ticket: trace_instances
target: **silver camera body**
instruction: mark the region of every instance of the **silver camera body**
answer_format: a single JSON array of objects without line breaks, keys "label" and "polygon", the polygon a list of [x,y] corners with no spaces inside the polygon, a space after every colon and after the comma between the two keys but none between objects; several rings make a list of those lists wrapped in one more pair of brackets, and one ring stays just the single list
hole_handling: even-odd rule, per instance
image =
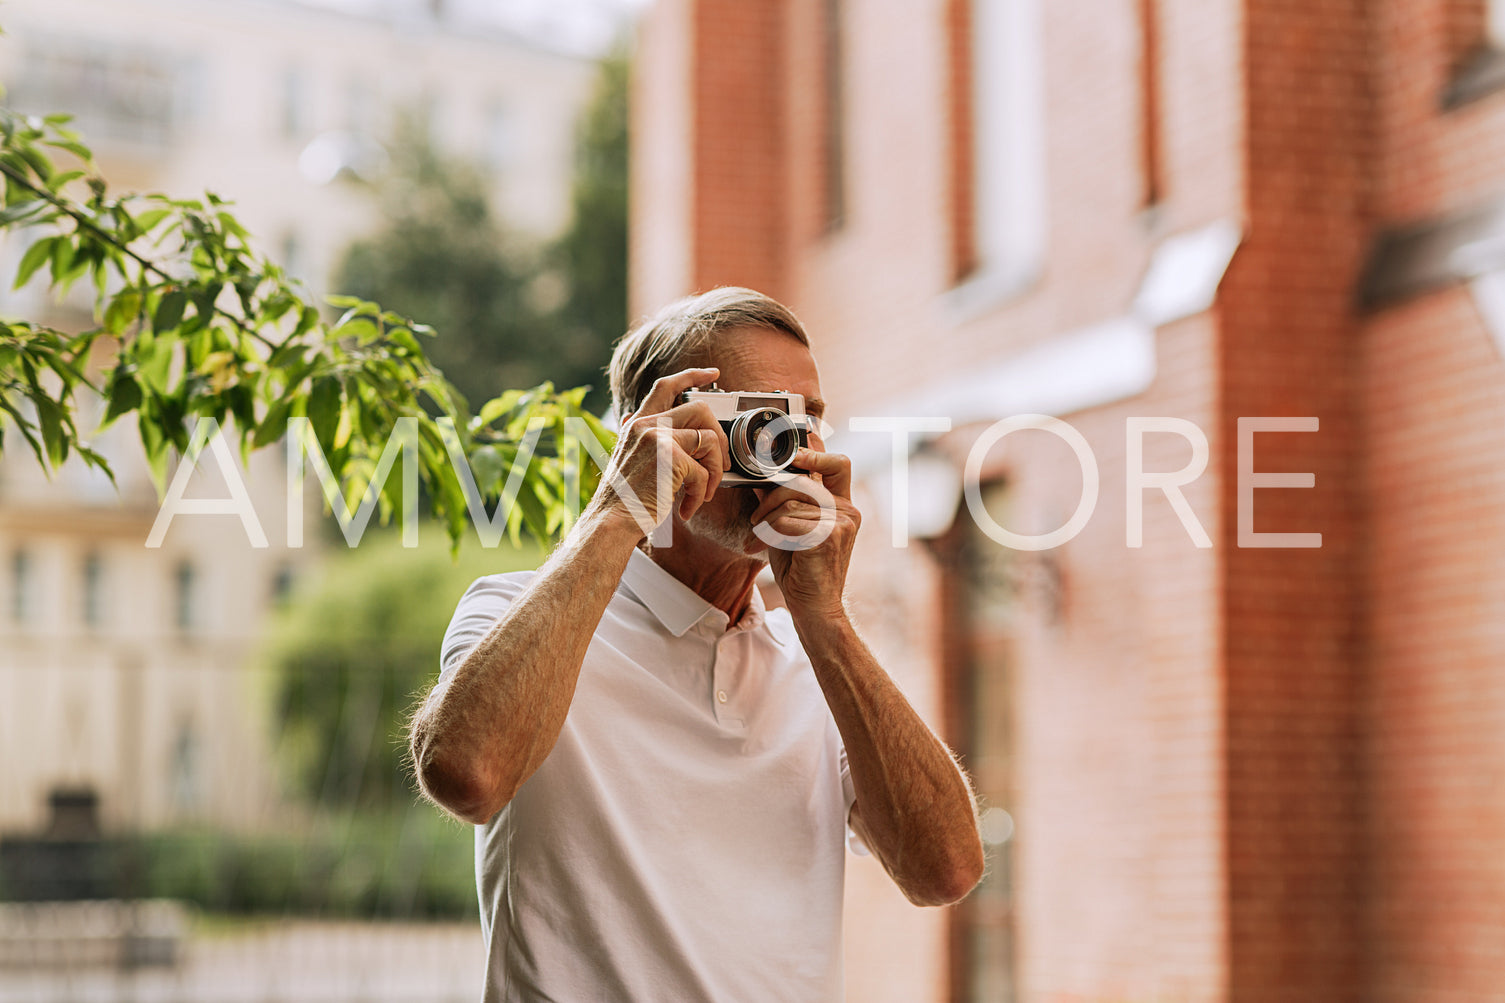
[{"label": "silver camera body", "polygon": [[813,420],[805,411],[805,400],[802,394],[780,391],[725,391],[712,384],[708,389],[690,389],[681,395],[681,403],[702,402],[707,405],[727,436],[730,447],[731,469],[723,474],[721,486],[766,487],[785,483],[803,472],[791,466],[798,449],[808,445],[810,432],[814,427]]}]

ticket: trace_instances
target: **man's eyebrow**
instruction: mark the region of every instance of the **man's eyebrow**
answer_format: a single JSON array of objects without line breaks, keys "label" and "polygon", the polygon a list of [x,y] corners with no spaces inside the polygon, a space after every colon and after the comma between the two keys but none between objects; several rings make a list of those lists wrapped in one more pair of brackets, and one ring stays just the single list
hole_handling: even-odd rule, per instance
[{"label": "man's eyebrow", "polygon": [[816,397],[808,397],[805,403],[807,413],[811,413],[818,416],[823,415],[826,409],[826,404],[823,399]]}]

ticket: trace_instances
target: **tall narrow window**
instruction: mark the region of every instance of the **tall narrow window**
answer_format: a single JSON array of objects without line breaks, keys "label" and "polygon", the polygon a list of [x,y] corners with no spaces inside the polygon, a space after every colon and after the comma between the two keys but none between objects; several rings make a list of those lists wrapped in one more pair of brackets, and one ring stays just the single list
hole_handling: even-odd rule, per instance
[{"label": "tall narrow window", "polygon": [[284,232],[280,245],[281,264],[288,275],[298,279],[307,279],[307,263],[305,259],[303,243],[297,231],[291,229]]},{"label": "tall narrow window", "polygon": [[[951,912],[951,1000],[955,1003],[1014,1003],[1018,992],[1015,952],[1014,879],[1016,802],[1013,653],[1018,612],[1015,587],[1019,554],[989,539],[971,519],[958,519],[950,535],[938,544],[938,554],[950,573],[944,576],[947,736],[973,779],[980,802],[980,825],[988,866],[979,887]],[[1001,481],[982,487],[985,506],[1001,524],[1008,524],[1009,494]]]},{"label": "tall narrow window", "polygon": [[347,82],[345,93],[346,112],[345,116],[347,131],[355,136],[365,139],[375,136],[378,130],[376,102],[376,97],[366,79],[354,78]]},{"label": "tall narrow window", "polygon": [[13,623],[20,624],[29,621],[34,615],[34,574],[31,555],[27,550],[19,549],[12,553],[10,573],[10,618]]},{"label": "tall narrow window", "polygon": [[518,141],[516,124],[513,114],[507,105],[498,99],[493,101],[486,109],[485,116],[482,157],[488,169],[494,173],[504,173],[518,161]]},{"label": "tall narrow window", "polygon": [[173,742],[169,771],[169,789],[174,810],[181,817],[190,817],[196,814],[202,806],[201,745],[198,730],[192,717],[185,714],[179,721]]},{"label": "tall narrow window", "polygon": [[974,272],[977,264],[974,225],[974,148],[972,102],[972,35],[970,11],[973,0],[950,0],[948,7],[949,78],[950,98],[952,273],[954,279],[960,281]]},{"label": "tall narrow window", "polygon": [[846,157],[845,140],[844,57],[843,0],[823,0],[823,24],[825,45],[823,56],[823,134],[822,189],[825,229],[838,229],[844,222],[846,214]]},{"label": "tall narrow window", "polygon": [[103,559],[98,553],[91,552],[84,560],[82,571],[82,582],[81,611],[83,623],[90,628],[97,628],[103,625],[105,618],[105,579]]},{"label": "tall narrow window", "polygon": [[191,631],[198,627],[199,607],[197,592],[198,586],[196,569],[190,561],[182,561],[176,566],[174,584],[174,614],[175,624],[179,631],[186,632]]},{"label": "tall narrow window", "polygon": [[1142,203],[1147,207],[1159,204],[1164,196],[1161,155],[1160,90],[1158,8],[1158,0],[1138,0],[1141,35],[1141,68],[1140,77],[1141,99],[1141,167],[1143,174]]},{"label": "tall narrow window", "polygon": [[284,139],[296,141],[304,137],[308,131],[308,98],[305,74],[300,67],[291,66],[284,69],[280,82],[279,121],[280,133]]},{"label": "tall narrow window", "polygon": [[1043,267],[1047,224],[1042,11],[1042,0],[970,0],[965,14],[970,28],[970,85],[966,99],[970,107],[971,205],[972,253],[965,256],[977,278],[1003,287],[1017,287],[1034,278]]},{"label": "tall narrow window", "polygon": [[276,570],[271,583],[271,601],[278,606],[287,603],[291,597],[295,581],[294,569],[287,565],[282,565]]}]

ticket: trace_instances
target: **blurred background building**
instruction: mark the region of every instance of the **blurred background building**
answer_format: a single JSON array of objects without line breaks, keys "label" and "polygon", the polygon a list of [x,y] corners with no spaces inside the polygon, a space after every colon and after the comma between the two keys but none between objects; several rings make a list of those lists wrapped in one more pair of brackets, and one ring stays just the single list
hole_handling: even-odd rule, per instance
[{"label": "blurred background building", "polygon": [[[322,292],[343,249],[378,226],[378,205],[360,182],[380,180],[398,115],[410,115],[440,153],[482,165],[492,202],[513,229],[538,240],[556,236],[568,225],[577,120],[591,93],[596,64],[581,47],[601,39],[532,35],[434,3],[326,6],[277,0],[209,3],[192,0],[17,0],[5,6],[0,69],[12,107],[39,114],[66,109],[93,144],[102,172],[116,189],[190,197],[212,190],[235,202],[239,217],[289,271]],[[183,519],[159,551],[142,548],[158,502],[128,426],[104,438],[121,482],[118,496],[105,479],[72,468],[50,483],[27,455],[10,450],[0,471],[0,553],[6,554],[3,760],[10,765],[0,792],[0,830],[40,824],[52,785],[98,789],[106,823],[151,828],[182,820],[242,825],[269,818],[268,752],[244,706],[256,696],[240,673],[272,606],[307,558],[285,547],[282,457],[275,450],[256,456],[247,478],[272,544],[253,551],[234,517]],[[7,302],[10,312],[88,323],[89,291],[53,305],[40,281]],[[227,497],[208,456],[189,497]],[[6,248],[12,266],[24,248]]]},{"label": "blurred background building", "polygon": [[[850,416],[945,416],[951,430],[912,437],[908,546],[873,518],[854,578],[859,608],[885,663],[963,756],[984,798],[990,873],[972,898],[945,913],[909,909],[870,860],[853,864],[847,919],[851,1000],[1449,1000],[1498,998],[1505,983],[1505,880],[1496,851],[1505,831],[1505,676],[1505,295],[1505,108],[1502,4],[1473,0],[1285,4],[1194,0],[926,0],[905,4],[658,0],[641,24],[633,100],[632,310],[723,283],[754,285],[791,304],[812,331],[832,420],[865,480],[868,512],[894,512],[889,434],[845,431]],[[1194,423],[1210,447],[1182,518],[1158,490],[1144,495],[1142,546],[1129,546],[1130,418],[1163,416]],[[1070,543],[1037,552],[1002,547],[983,528],[1046,534],[1073,518],[1086,476],[1067,443],[1041,430],[987,438],[994,421],[1029,411],[1066,418],[1094,453],[1102,490],[1094,515]],[[1249,471],[1314,473],[1315,487],[1240,491],[1241,417],[1310,418],[1304,431],[1248,433]],[[1197,467],[1188,437],[1161,430],[1142,434],[1144,471]],[[960,478],[974,449],[982,486],[970,508]],[[1276,549],[1252,534],[1321,534]]]},{"label": "blurred background building", "polygon": [[[414,686],[435,668],[438,637],[459,592],[476,575],[520,559],[483,553],[453,565],[441,528],[426,526],[421,552],[404,552],[372,525],[359,565],[320,508],[316,485],[305,491],[306,548],[287,548],[284,450],[263,449],[242,472],[270,546],[254,549],[236,516],[177,518],[159,550],[145,547],[159,503],[131,423],[120,422],[94,443],[112,461],[119,489],[72,463],[48,479],[17,437],[7,435],[0,467],[0,935],[0,999],[153,998],[207,1000],[228,992],[332,998],[472,999],[480,982],[468,834],[415,803],[401,768],[396,735]],[[400,281],[406,207],[476,263],[471,284],[510,282],[526,297],[558,298],[554,247],[575,237],[582,121],[600,87],[600,62],[621,39],[624,13],[617,3],[505,4],[403,0],[13,0],[0,9],[0,77],[7,106],[30,113],[72,112],[113,191],[225,197],[266,253],[319,297],[330,291],[360,292],[433,321],[435,312]],[[7,911],[7,899],[171,896],[219,914],[271,913],[306,925],[223,935],[167,973],[124,979],[113,968],[138,914]],[[0,312],[76,330],[91,324],[92,289],[55,301],[40,280],[0,297]],[[511,300],[444,319],[493,327],[459,332],[447,368],[470,352],[491,359],[490,341],[536,337],[531,351],[566,356],[540,322],[518,334],[493,330]],[[306,922],[372,917],[463,917],[460,928],[381,934],[368,926]],[[206,451],[186,496],[228,497],[218,464]],[[534,379],[532,370],[489,370],[478,361],[466,393],[500,392],[492,378]],[[0,266],[14,270],[28,242],[13,237],[0,246]],[[169,911],[168,942],[185,932]]]}]

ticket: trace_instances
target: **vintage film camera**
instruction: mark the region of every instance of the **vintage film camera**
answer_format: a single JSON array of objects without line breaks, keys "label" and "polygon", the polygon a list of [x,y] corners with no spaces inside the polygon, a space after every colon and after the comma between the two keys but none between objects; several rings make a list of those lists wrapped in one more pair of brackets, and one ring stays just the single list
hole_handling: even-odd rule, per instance
[{"label": "vintage film camera", "polygon": [[732,468],[723,475],[721,486],[765,487],[785,483],[802,472],[791,465],[799,448],[807,446],[809,433],[814,427],[812,418],[805,413],[805,400],[801,394],[782,391],[743,392],[722,390],[713,384],[708,388],[687,390],[681,396],[681,403],[701,401],[707,404],[729,439]]}]

